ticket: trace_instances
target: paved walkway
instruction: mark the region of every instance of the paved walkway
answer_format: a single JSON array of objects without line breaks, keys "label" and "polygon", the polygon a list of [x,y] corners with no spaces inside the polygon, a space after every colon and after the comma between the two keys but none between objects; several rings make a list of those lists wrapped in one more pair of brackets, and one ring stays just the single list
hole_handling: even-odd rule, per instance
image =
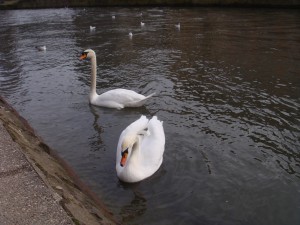
[{"label": "paved walkway", "polygon": [[48,188],[27,160],[18,144],[13,141],[0,121],[0,224],[3,225],[73,225],[73,222],[59,203],[60,197]]}]

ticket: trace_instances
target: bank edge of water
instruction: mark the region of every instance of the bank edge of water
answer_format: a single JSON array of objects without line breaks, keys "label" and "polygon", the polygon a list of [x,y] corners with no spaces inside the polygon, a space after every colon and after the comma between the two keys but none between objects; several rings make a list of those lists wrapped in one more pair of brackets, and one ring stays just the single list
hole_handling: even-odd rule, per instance
[{"label": "bank edge of water", "polygon": [[41,138],[36,135],[33,129],[24,118],[20,116],[16,110],[12,107],[0,96],[0,119],[13,140],[18,143],[29,162],[49,188],[62,197],[60,203],[65,210],[70,216],[75,224],[87,224],[91,225],[108,224],[119,224],[113,216],[101,202],[99,198],[82,182],[64,160],[60,158],[57,154],[44,143]]},{"label": "bank edge of water", "polygon": [[77,7],[94,7],[117,6],[182,6],[217,6],[240,7],[300,7],[300,0],[104,0],[100,1],[94,0],[68,0],[64,1],[58,0],[29,0],[25,1],[21,0],[0,0],[0,9],[24,9],[47,8]]}]

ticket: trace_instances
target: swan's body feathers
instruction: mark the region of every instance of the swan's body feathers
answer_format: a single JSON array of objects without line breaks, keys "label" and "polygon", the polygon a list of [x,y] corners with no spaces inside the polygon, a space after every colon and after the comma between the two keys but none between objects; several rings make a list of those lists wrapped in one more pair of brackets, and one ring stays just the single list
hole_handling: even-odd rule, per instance
[{"label": "swan's body feathers", "polygon": [[113,89],[99,95],[96,94],[90,97],[90,102],[91,104],[105,107],[121,109],[125,107],[139,107],[143,105],[148,98],[155,94],[155,93],[152,94],[148,96],[145,96],[137,93],[131,90],[123,89]]}]

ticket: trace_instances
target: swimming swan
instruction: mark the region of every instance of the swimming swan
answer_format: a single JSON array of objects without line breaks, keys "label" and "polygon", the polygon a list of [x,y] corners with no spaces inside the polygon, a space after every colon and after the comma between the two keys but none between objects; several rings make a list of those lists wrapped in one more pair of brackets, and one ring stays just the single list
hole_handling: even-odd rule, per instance
[{"label": "swimming swan", "polygon": [[89,100],[91,104],[104,107],[112,108],[121,109],[125,107],[139,107],[143,105],[146,101],[146,100],[156,93],[153,93],[147,96],[142,95],[135,92],[131,90],[123,89],[116,89],[108,91],[100,95],[99,96],[96,92],[96,55],[94,51],[90,49],[87,49],[81,54],[80,59],[84,59],[89,58],[91,59],[91,65],[92,69],[91,74],[91,87],[89,96]]},{"label": "swimming swan", "polygon": [[145,116],[141,116],[140,118],[131,124],[121,133],[118,144],[117,148],[116,159],[116,167],[117,175],[119,179],[125,182],[131,183],[140,181],[154,174],[159,168],[162,163],[165,143],[165,136],[163,126],[163,122],[158,120],[156,116],[153,116],[149,121]]}]

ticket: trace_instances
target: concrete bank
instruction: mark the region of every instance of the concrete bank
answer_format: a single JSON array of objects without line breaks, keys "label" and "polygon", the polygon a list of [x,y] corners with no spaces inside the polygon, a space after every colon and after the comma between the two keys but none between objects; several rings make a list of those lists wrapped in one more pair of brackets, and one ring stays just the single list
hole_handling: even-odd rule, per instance
[{"label": "concrete bank", "polygon": [[79,224],[83,225],[118,224],[110,213],[101,202],[76,176],[63,160],[54,155],[53,151],[37,136],[27,122],[10,106],[0,96],[0,203],[0,220],[1,225],[38,225],[43,224],[52,225],[64,225]]}]

